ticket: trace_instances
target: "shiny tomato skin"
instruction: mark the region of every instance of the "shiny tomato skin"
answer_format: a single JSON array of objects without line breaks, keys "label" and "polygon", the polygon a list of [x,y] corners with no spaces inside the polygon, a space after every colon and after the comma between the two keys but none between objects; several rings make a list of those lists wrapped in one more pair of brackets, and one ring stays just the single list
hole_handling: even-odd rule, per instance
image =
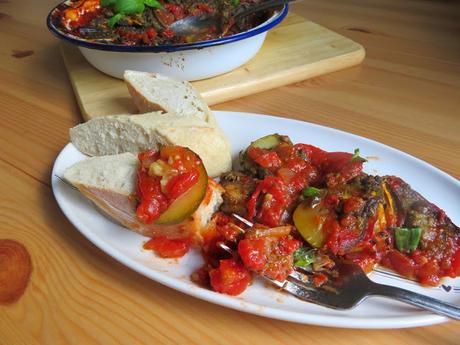
[{"label": "shiny tomato skin", "polygon": [[316,166],[319,166],[327,152],[319,148],[312,145],[306,144],[300,144],[302,143],[294,145],[295,148],[300,150],[303,151],[306,156],[307,161]]},{"label": "shiny tomato skin", "polygon": [[[273,227],[280,225],[282,222],[282,216],[289,203],[289,198],[286,185],[280,177],[266,176],[263,181],[260,182],[251,196],[247,205],[248,213],[248,217],[251,221],[255,217],[257,221],[268,226]],[[258,205],[259,197],[261,197],[262,201],[261,205],[256,209]]]},{"label": "shiny tomato skin", "polygon": [[137,191],[140,201],[140,202],[136,209],[136,215],[143,223],[148,224],[152,223],[156,219],[168,208],[168,201],[164,195],[161,192],[160,182],[158,178],[151,178],[145,170],[140,170],[137,175],[138,176]]},{"label": "shiny tomato skin", "polygon": [[158,151],[154,150],[148,150],[141,152],[138,154],[138,158],[142,166],[142,167],[147,168],[149,167],[151,163],[155,162],[160,156],[160,154]]},{"label": "shiny tomato skin", "polygon": [[228,259],[224,260],[220,260],[219,267],[211,270],[209,273],[211,287],[212,287],[214,291],[234,296],[241,294],[251,282],[251,274],[242,264],[232,259]]},{"label": "shiny tomato skin", "polygon": [[265,251],[265,239],[244,239],[239,242],[238,247],[238,252],[245,266],[250,270],[259,271],[263,270],[267,262],[267,259]]},{"label": "shiny tomato skin", "polygon": [[340,172],[351,160],[353,155],[351,153],[339,152],[329,152],[324,155],[320,164],[321,165],[323,174],[333,173],[336,172]]},{"label": "shiny tomato skin", "polygon": [[184,256],[189,250],[192,242],[188,239],[169,239],[163,236],[159,236],[151,239],[145,243],[143,247],[144,249],[153,250],[162,258],[178,258]]},{"label": "shiny tomato skin", "polygon": [[275,169],[280,167],[282,163],[280,158],[275,151],[268,150],[252,146],[248,148],[247,153],[249,157],[262,167],[268,169]]},{"label": "shiny tomato skin", "polygon": [[413,261],[398,251],[396,250],[390,250],[386,255],[384,259],[387,264],[385,264],[399,273],[403,276],[411,278],[414,277],[415,269]]},{"label": "shiny tomato skin", "polygon": [[278,245],[279,249],[282,254],[289,255],[301,247],[302,243],[298,240],[289,238],[283,238],[279,241]]},{"label": "shiny tomato skin", "polygon": [[175,176],[170,179],[166,185],[166,192],[171,201],[172,200],[176,199],[183,194],[193,186],[198,180],[199,176],[199,172],[196,168],[192,168],[191,170]]},{"label": "shiny tomato skin", "polygon": [[439,273],[440,275],[440,269],[438,264],[435,259],[434,261],[430,261],[426,263],[422,266],[416,270],[416,275],[419,282],[423,285],[433,286],[437,286],[439,284],[440,280]]},{"label": "shiny tomato skin", "polygon": [[451,277],[455,277],[460,276],[460,249],[457,249],[453,257],[451,269],[451,273],[450,275]]}]

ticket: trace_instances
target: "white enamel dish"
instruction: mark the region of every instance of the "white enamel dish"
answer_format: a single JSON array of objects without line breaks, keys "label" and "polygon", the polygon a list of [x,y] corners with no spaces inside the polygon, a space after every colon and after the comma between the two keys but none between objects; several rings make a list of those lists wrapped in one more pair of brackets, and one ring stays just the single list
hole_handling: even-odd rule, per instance
[{"label": "white enamel dish", "polygon": [[[94,206],[78,192],[59,180],[56,176],[62,176],[65,169],[75,162],[86,158],[69,143],[61,152],[55,162],[52,175],[52,186],[57,202],[66,216],[79,231],[103,251],[128,267],[162,284],[192,296],[217,304],[242,311],[276,319],[316,325],[350,328],[400,328],[422,326],[444,322],[449,319],[392,300],[381,298],[369,298],[354,309],[346,311],[338,311],[303,302],[267,286],[264,282],[258,280],[241,295],[236,297],[219,294],[199,287],[190,281],[190,274],[201,265],[202,261],[198,251],[192,251],[178,261],[157,258],[152,252],[142,250],[142,245],[146,238],[129,231],[111,221],[96,210]],[[288,134],[293,142],[301,142],[315,145],[329,151],[343,151],[352,152],[356,148],[360,148],[361,155],[379,157],[368,162],[365,169],[369,174],[394,174],[402,178],[429,200],[445,210],[455,224],[460,224],[460,182],[447,174],[416,158],[382,144],[361,137],[336,130],[304,122],[256,114],[217,111],[215,114],[220,124],[232,142],[234,157],[252,141],[262,136],[272,133]],[[373,281],[394,285],[434,297],[453,304],[460,305],[460,279],[446,279],[440,287],[432,288],[425,288],[404,279],[380,273],[374,272],[370,276]]]},{"label": "white enamel dish", "polygon": [[153,46],[128,46],[94,42],[77,37],[59,28],[53,21],[53,14],[69,1],[64,1],[53,9],[48,16],[47,21],[48,28],[55,36],[64,41],[77,46],[87,61],[97,69],[106,74],[121,79],[125,70],[134,70],[158,73],[183,80],[193,81],[213,77],[230,71],[242,65],[255,56],[262,46],[268,30],[280,23],[288,13],[288,5],[261,24],[251,30],[222,38],[185,44],[177,44]]}]

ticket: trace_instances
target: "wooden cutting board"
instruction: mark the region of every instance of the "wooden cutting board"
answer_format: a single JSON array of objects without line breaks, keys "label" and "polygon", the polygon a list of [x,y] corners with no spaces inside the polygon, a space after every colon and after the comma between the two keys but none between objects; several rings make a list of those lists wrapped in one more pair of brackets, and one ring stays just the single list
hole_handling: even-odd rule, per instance
[{"label": "wooden cutting board", "polygon": [[[193,82],[209,105],[215,104],[328,73],[356,65],[362,62],[365,56],[365,50],[361,45],[347,38],[295,14],[291,13],[282,23],[270,31],[262,48],[256,56],[246,64],[231,72],[209,79]],[[104,115],[134,113],[135,110],[123,81],[106,75],[92,67],[84,58],[76,47],[68,44],[62,44],[61,51],[84,119],[88,120],[94,117]]]}]

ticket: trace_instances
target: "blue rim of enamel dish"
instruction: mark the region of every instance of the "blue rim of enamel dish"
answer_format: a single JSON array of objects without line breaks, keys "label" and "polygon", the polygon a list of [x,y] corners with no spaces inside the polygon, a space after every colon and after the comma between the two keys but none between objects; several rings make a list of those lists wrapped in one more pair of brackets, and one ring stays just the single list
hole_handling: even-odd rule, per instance
[{"label": "blue rim of enamel dish", "polygon": [[267,31],[281,22],[287,15],[289,7],[287,4],[283,7],[282,11],[277,13],[265,22],[258,26],[247,31],[230,36],[216,39],[191,43],[150,46],[129,46],[114,44],[95,42],[91,42],[68,33],[56,27],[52,21],[52,14],[60,8],[66,1],[58,5],[48,14],[47,21],[47,27],[55,36],[68,42],[85,48],[100,50],[131,53],[138,52],[152,53],[169,52],[198,49],[230,43],[249,38]]}]

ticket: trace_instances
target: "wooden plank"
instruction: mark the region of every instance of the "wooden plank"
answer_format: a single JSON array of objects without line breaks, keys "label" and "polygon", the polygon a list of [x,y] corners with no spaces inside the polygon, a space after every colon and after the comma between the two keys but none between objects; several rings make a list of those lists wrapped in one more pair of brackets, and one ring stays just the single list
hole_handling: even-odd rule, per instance
[{"label": "wooden plank", "polygon": [[[266,41],[260,52],[253,59],[243,66],[229,73],[209,79],[193,82],[194,86],[199,90],[206,101],[211,105],[267,90],[346,68],[361,63],[365,55],[364,48],[359,44],[347,38],[295,14],[290,14],[283,22],[268,33]],[[85,120],[102,115],[128,113],[136,112],[125,86],[122,81],[103,74],[91,66],[84,58],[76,47],[63,43],[61,50],[82,113]]]}]

